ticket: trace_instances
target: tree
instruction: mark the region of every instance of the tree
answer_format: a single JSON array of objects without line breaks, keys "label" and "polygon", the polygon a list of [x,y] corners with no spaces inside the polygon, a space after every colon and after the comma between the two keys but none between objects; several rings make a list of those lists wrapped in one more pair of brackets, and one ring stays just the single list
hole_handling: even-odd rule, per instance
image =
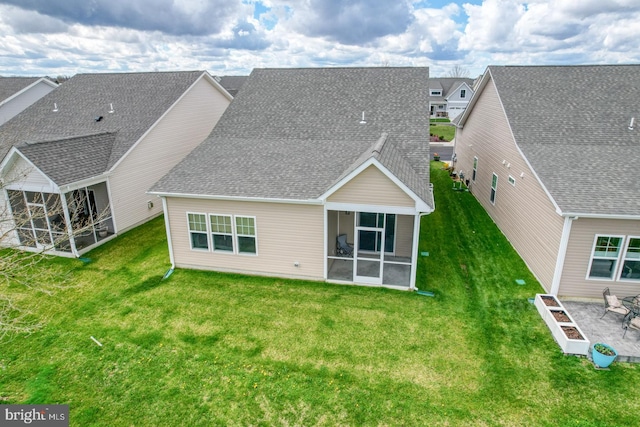
[{"label": "tree", "polygon": [[446,77],[461,78],[470,78],[469,75],[470,75],[469,70],[464,68],[460,65],[455,65],[449,72]]},{"label": "tree", "polygon": [[[43,326],[38,317],[27,310],[17,297],[21,288],[37,294],[53,295],[56,290],[75,286],[68,273],[60,268],[50,265],[40,265],[54,249],[69,249],[70,239],[94,229],[91,222],[99,221],[99,217],[89,220],[67,209],[70,216],[68,221],[60,194],[15,190],[9,189],[10,184],[24,180],[29,174],[24,171],[13,171],[9,177],[5,176],[0,180],[0,195],[8,194],[9,200],[0,199],[0,342],[19,333],[31,333]],[[77,197],[72,203],[78,203]],[[26,251],[21,248],[31,249]]]}]

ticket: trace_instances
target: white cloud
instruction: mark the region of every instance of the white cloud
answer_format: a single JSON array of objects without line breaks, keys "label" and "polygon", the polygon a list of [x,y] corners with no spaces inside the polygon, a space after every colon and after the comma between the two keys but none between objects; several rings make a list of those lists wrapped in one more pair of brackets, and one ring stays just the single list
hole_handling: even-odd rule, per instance
[{"label": "white cloud", "polygon": [[0,0],[0,67],[4,74],[54,75],[96,71],[138,71],[192,69],[207,69],[216,74],[247,74],[255,67],[363,66],[429,66],[432,76],[445,75],[455,64],[471,71],[472,77],[480,74],[490,64],[640,63],[640,28],[640,4],[635,0],[583,0],[576,2],[561,0],[471,0],[474,4],[456,0],[440,7],[427,6],[438,2],[402,0],[367,1],[311,0],[298,1],[284,0],[70,0],[63,2],[44,0]]}]

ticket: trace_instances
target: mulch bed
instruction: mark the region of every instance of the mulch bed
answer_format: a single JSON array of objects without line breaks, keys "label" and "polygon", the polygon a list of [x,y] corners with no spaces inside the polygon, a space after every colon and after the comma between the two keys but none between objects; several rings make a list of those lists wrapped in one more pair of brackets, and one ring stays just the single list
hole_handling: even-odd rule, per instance
[{"label": "mulch bed", "polygon": [[565,311],[557,310],[550,310],[550,311],[554,317],[557,322],[563,322],[568,323],[566,322],[571,322],[571,320]]},{"label": "mulch bed", "polygon": [[546,306],[559,306],[559,305],[554,297],[546,296],[541,296],[542,301],[543,301]]},{"label": "mulch bed", "polygon": [[565,326],[561,327],[568,339],[569,338],[570,339],[583,340],[584,338],[580,333],[575,327]]}]

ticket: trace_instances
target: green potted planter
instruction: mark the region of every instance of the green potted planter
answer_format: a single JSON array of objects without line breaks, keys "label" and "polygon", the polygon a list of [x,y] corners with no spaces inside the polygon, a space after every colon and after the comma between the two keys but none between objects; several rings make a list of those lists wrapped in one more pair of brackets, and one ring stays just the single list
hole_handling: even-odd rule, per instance
[{"label": "green potted planter", "polygon": [[592,354],[592,360],[598,367],[605,368],[609,367],[614,361],[618,355],[616,350],[612,347],[606,344],[600,343],[595,343],[593,347]]}]

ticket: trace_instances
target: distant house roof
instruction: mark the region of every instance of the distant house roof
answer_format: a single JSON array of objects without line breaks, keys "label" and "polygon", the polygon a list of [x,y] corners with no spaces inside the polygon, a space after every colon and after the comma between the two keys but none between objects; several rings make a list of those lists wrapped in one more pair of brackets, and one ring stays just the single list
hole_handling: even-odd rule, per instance
[{"label": "distant house roof", "polygon": [[[640,117],[640,65],[596,65],[590,66],[490,66],[480,85],[480,92],[489,79],[493,80],[517,145],[555,202],[565,214],[622,215],[640,216],[640,180],[637,175],[640,168],[640,128],[637,124]],[[462,126],[473,109],[470,104],[460,122]],[[636,126],[630,131],[629,126],[632,116],[636,121]],[[478,97],[474,96],[471,102],[475,104]]]},{"label": "distant house roof", "polygon": [[428,104],[428,68],[322,68],[318,69],[255,69],[207,139],[151,189],[157,194],[181,194],[247,198],[304,200],[317,199],[349,173],[370,158],[375,158],[426,202],[430,201],[428,147],[429,122],[424,112]]},{"label": "distant house roof", "polygon": [[0,77],[0,104],[6,100],[40,79],[39,77]]},{"label": "distant house roof", "polygon": [[[79,177],[83,177],[101,174],[111,168],[192,85],[207,72],[199,71],[184,72],[121,73],[107,74],[79,74],[73,77],[0,127],[0,160],[13,145],[30,158],[40,159],[51,174],[65,181],[70,174]],[[79,160],[83,155],[86,161],[70,162],[75,158]],[[88,159],[95,154],[101,161]],[[68,171],[72,164],[75,171]]]},{"label": "distant house roof", "polygon": [[220,76],[216,78],[219,79],[219,82],[228,93],[235,97],[242,86],[248,78],[248,76]]},{"label": "distant house roof", "polygon": [[439,96],[430,96],[431,101],[434,102],[440,101],[444,102],[449,95],[463,84],[467,84],[471,89],[473,86],[473,79],[457,77],[453,78],[429,78],[429,90],[442,90],[442,94]]}]

